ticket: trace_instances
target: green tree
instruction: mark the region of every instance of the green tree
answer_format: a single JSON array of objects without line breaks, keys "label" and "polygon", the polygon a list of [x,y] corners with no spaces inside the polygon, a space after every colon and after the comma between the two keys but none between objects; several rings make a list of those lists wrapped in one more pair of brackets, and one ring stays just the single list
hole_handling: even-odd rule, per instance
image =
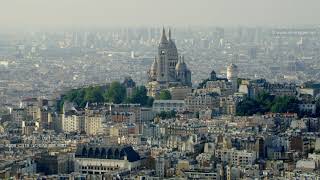
[{"label": "green tree", "polygon": [[73,89],[69,91],[68,91],[64,97],[63,95],[63,98],[69,101],[74,101],[74,100],[78,95],[78,89]]},{"label": "green tree", "polygon": [[148,107],[152,107],[153,106],[154,98],[152,97],[148,97],[147,103],[146,106]]},{"label": "green tree", "polygon": [[84,101],[92,103],[95,102],[99,103],[104,102],[104,96],[103,98],[104,90],[99,86],[95,86],[97,87],[90,87],[85,89],[85,92]]},{"label": "green tree", "polygon": [[236,109],[236,114],[240,116],[250,116],[254,114],[260,113],[261,112],[261,108],[259,103],[255,100],[248,98],[245,99],[239,103]]},{"label": "green tree", "polygon": [[131,103],[136,103],[142,105],[140,106],[144,106],[147,105],[148,101],[147,90],[145,87],[146,86],[137,86],[139,87],[135,87],[133,90],[132,96],[127,99],[129,99],[128,102]]},{"label": "green tree", "polygon": [[263,114],[267,112],[279,113],[292,112],[298,112],[299,110],[298,104],[299,102],[295,97],[287,96],[282,96],[276,97],[265,92],[261,92],[253,99],[247,98],[245,99],[237,105],[237,115],[242,116],[244,116],[256,114]]},{"label": "green tree", "polygon": [[85,94],[85,90],[83,89],[74,89],[70,91],[66,93],[67,94],[63,97],[63,101],[67,101],[74,102],[77,106],[82,107],[84,107],[86,103],[86,101],[84,99]]},{"label": "green tree", "polygon": [[172,110],[173,111],[162,111],[156,115],[162,119],[169,119],[177,117],[176,116],[176,111]]},{"label": "green tree", "polygon": [[107,90],[104,95],[105,101],[110,102],[114,102],[112,103],[118,104],[124,102],[126,95],[126,88],[118,82],[114,81],[116,82],[112,82],[110,86]]},{"label": "green tree", "polygon": [[159,99],[162,100],[171,100],[172,96],[171,98],[171,94],[170,91],[166,90],[161,90],[159,95]]},{"label": "green tree", "polygon": [[281,97],[276,97],[271,108],[271,112],[277,113],[294,112],[298,112],[299,108],[298,105],[298,101],[295,97],[287,96],[279,96]]},{"label": "green tree", "polygon": [[258,93],[256,97],[255,96],[255,101],[256,99],[257,103],[261,105],[261,111],[262,111],[261,113],[269,112],[273,104],[274,98],[274,97],[275,96],[271,95],[265,91],[261,91],[263,92]]}]

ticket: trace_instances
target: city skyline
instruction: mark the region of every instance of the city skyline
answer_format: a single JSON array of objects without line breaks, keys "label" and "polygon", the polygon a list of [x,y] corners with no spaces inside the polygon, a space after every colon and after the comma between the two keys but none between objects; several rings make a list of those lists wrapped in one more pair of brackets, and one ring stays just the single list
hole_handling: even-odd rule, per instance
[{"label": "city skyline", "polygon": [[201,0],[197,1],[179,0],[24,0],[1,0],[0,14],[0,179],[68,179],[163,180],[167,179],[184,180],[305,179],[320,180],[320,26],[316,20],[320,18],[319,1],[283,0]]}]

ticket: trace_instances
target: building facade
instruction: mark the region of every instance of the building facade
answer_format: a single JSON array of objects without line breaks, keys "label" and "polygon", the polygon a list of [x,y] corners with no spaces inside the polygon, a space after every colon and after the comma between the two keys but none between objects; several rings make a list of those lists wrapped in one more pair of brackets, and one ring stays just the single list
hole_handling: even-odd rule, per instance
[{"label": "building facade", "polygon": [[185,111],[186,109],[185,105],[185,101],[183,100],[155,100],[153,103],[153,111],[157,112],[166,111]]},{"label": "building facade", "polygon": [[75,155],[75,161],[74,168],[75,166],[75,171],[84,174],[97,174],[116,173],[120,173],[124,171],[129,171],[137,169],[141,166],[141,160],[139,154],[130,146],[114,146],[110,147],[104,146],[97,146],[86,145],[82,146],[78,146]]}]

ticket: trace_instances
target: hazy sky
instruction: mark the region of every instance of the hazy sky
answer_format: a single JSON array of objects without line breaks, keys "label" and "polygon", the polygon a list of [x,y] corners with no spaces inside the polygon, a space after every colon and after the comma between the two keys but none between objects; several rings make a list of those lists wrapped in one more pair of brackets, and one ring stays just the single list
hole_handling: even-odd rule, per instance
[{"label": "hazy sky", "polygon": [[320,21],[320,0],[0,0],[0,27],[55,27],[66,26],[70,27],[85,26],[97,26],[102,27],[106,26],[157,25],[183,26],[192,25],[206,25],[210,26],[219,25],[223,26],[252,25],[281,25],[318,24]]}]

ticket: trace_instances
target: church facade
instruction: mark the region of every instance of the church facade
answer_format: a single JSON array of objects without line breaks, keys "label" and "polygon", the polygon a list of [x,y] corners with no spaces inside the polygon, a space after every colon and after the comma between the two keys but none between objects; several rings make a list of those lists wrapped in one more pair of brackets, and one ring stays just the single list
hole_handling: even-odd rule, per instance
[{"label": "church facade", "polygon": [[174,42],[171,37],[171,31],[169,28],[168,37],[167,36],[164,28],[163,28],[161,36],[157,54],[148,72],[148,82],[147,86],[148,90],[148,94],[151,96],[156,96],[162,89],[166,89],[170,87],[185,86],[192,87],[191,78],[191,72],[188,68],[184,60],[184,56],[179,56],[178,51]]}]

